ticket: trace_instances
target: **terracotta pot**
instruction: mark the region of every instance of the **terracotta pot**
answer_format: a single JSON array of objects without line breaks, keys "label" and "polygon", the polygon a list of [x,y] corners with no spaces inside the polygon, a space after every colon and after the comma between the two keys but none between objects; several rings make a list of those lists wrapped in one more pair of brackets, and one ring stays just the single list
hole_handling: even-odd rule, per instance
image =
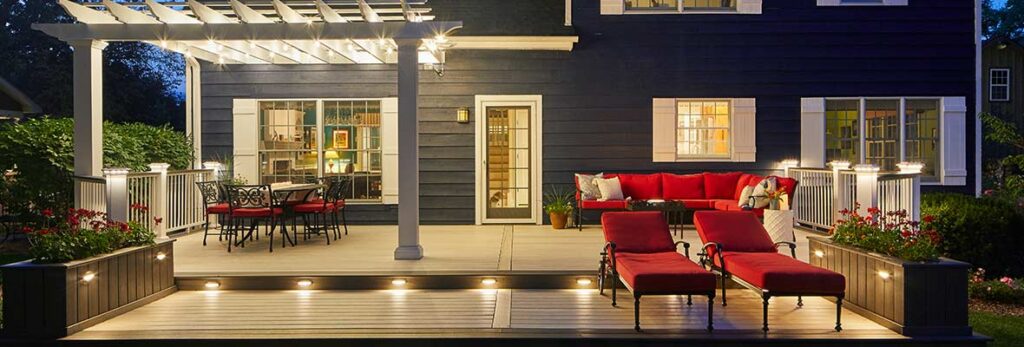
[{"label": "terracotta pot", "polygon": [[557,230],[561,229],[565,229],[568,219],[568,214],[552,212],[548,214],[551,221],[552,228]]}]

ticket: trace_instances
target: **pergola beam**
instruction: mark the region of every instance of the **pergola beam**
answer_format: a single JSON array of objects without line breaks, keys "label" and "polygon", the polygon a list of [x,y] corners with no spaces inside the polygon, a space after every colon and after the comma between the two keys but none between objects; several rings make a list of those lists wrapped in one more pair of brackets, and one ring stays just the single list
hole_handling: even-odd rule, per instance
[{"label": "pergola beam", "polygon": [[343,40],[418,39],[431,38],[462,27],[461,21],[436,21],[419,23],[399,22],[367,23],[315,23],[309,24],[277,23],[163,24],[141,24],[125,25],[120,23],[111,24],[59,23],[32,24],[32,28],[62,40],[151,41],[160,41],[164,40],[205,42],[211,40],[226,41],[275,40]]}]

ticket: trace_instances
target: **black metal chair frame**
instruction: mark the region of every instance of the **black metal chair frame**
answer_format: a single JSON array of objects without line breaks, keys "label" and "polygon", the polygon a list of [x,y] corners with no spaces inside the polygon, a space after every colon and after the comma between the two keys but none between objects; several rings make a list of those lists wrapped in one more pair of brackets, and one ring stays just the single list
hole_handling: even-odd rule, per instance
[{"label": "black metal chair frame", "polygon": [[[611,284],[612,295],[612,306],[617,306],[617,291],[618,283],[621,283],[634,297],[634,307],[635,331],[641,331],[640,324],[640,306],[642,294],[638,293],[625,282],[620,276],[617,270],[617,262],[615,254],[616,246],[614,242],[608,242],[603,248],[600,254],[601,255],[600,266],[598,271],[599,291],[599,295],[604,295],[605,283],[607,278],[614,280]],[[713,321],[714,299],[716,295],[715,290],[708,292],[699,292],[687,293],[687,305],[692,307],[692,295],[700,295],[708,297],[708,314],[707,319],[708,323],[706,328],[709,332],[714,330]],[[684,255],[690,260],[690,243],[683,241],[677,241],[675,244],[677,249],[681,243],[684,247]],[[681,295],[677,293],[667,295]],[[662,295],[660,294],[646,294],[649,295]]]},{"label": "black metal chair frame", "polygon": [[[226,195],[221,181],[204,181],[196,183],[204,202],[204,226],[203,246],[207,246],[207,237],[209,236],[210,218],[209,208],[214,205],[222,203],[226,203]],[[219,221],[222,225],[221,231],[218,231],[218,239],[222,241],[225,234],[223,230],[223,226],[228,219],[229,214],[218,214]]]},{"label": "black metal chair frame", "polygon": [[[294,246],[295,242],[287,233],[285,214],[273,214],[274,209],[284,209],[284,204],[290,193],[276,194],[270,185],[225,185],[225,189],[229,206],[230,224],[226,235],[228,239],[228,252],[231,252],[232,244],[244,248],[246,240],[255,237],[258,241],[258,222],[262,220],[268,221],[267,227],[270,238],[269,251],[273,253],[274,235],[276,228],[280,224],[282,237],[282,248],[286,247],[286,241]],[[241,208],[246,209],[260,209],[267,208],[271,210],[270,216],[249,217],[235,216],[234,211]],[[250,222],[247,232],[239,239],[239,235],[243,230],[246,221]]]},{"label": "black metal chair frame", "polygon": [[[702,252],[698,254],[701,264],[721,278],[722,306],[727,306],[726,291],[726,279],[730,278],[734,281],[758,294],[762,298],[763,310],[763,325],[762,329],[765,333],[769,331],[768,322],[768,312],[769,302],[772,297],[792,297],[794,296],[798,298],[797,307],[803,307],[802,296],[823,296],[836,298],[836,320],[835,331],[842,331],[841,321],[842,303],[846,293],[836,295],[833,293],[816,293],[812,292],[802,293],[792,293],[766,290],[750,283],[740,278],[732,276],[725,267],[724,258],[722,254],[724,249],[720,243],[714,242],[707,242],[702,247]],[[775,243],[776,248],[786,244],[789,247],[791,255],[796,260],[796,243],[787,241],[781,241]],[[710,255],[712,249],[715,253],[721,266],[717,266]]]},{"label": "black metal chair frame", "polygon": [[[296,215],[301,215],[303,222],[303,239],[307,239],[311,235],[318,235],[323,232],[329,246],[332,235],[328,234],[328,230],[332,231],[334,240],[337,240],[340,236],[340,230],[338,227],[338,214],[335,208],[328,209],[338,202],[343,183],[339,180],[327,179],[323,179],[328,184],[321,195],[322,204],[319,212],[313,213],[296,213]],[[309,201],[309,197],[316,191],[309,191],[301,201]],[[297,239],[297,228],[293,228],[294,232],[293,238]]]}]

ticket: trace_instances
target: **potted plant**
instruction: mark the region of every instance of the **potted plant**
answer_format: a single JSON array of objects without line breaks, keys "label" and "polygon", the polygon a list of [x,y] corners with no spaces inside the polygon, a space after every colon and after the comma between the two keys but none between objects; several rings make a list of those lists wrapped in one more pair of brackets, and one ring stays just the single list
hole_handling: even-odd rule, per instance
[{"label": "potted plant", "polygon": [[[39,211],[39,224],[22,228],[29,241],[29,253],[34,259],[1,266],[4,286],[3,298],[4,334],[8,336],[43,337],[63,337],[169,294],[174,290],[173,267],[173,249],[171,240],[156,242],[154,232],[140,223],[109,220],[105,213],[79,209],[71,209],[59,215],[50,210]],[[135,205],[136,214],[145,214],[147,210],[145,206]]]},{"label": "potted plant", "polygon": [[970,264],[940,257],[940,237],[931,224],[935,218],[924,216],[921,222],[911,220],[906,211],[881,212],[878,208],[869,208],[866,215],[847,210],[840,211],[841,217],[830,230],[831,237],[809,236],[809,259],[812,264],[843,274],[846,278],[845,306],[895,331],[908,336],[969,335],[973,332],[968,324],[967,305],[967,278]]},{"label": "potted plant", "polygon": [[565,229],[569,217],[573,211],[574,193],[566,190],[562,190],[552,189],[544,195],[544,210],[548,213],[553,229]]}]

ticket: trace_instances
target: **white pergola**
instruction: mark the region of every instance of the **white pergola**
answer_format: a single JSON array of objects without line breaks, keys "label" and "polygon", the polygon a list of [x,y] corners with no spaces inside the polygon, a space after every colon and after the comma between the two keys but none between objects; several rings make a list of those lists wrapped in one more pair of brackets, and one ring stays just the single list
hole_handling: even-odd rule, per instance
[{"label": "white pergola", "polygon": [[83,3],[58,1],[79,23],[34,24],[33,28],[69,43],[74,48],[74,134],[75,176],[102,176],[102,149],[102,52],[109,41],[146,42],[184,55],[186,62],[186,102],[187,132],[192,135],[197,157],[201,156],[200,60],[216,64],[397,64],[398,79],[399,243],[395,253],[395,259],[420,259],[424,255],[419,242],[418,111],[418,76],[421,64],[444,64],[445,48],[452,46],[447,35],[462,26],[461,22],[435,22],[422,1],[410,0],[301,0],[284,2],[280,0],[214,1],[157,2],[153,0],[129,3],[108,1]]}]

